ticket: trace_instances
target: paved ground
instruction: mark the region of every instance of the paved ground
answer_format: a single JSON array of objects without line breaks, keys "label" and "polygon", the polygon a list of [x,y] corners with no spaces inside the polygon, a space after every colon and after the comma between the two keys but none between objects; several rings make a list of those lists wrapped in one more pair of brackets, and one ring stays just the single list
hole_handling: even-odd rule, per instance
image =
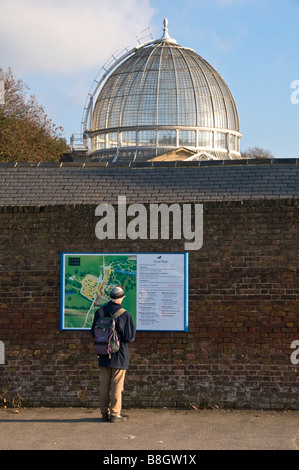
[{"label": "paved ground", "polygon": [[127,422],[116,424],[100,422],[100,413],[98,409],[75,408],[29,408],[20,410],[0,409],[0,450],[144,450],[153,450],[157,451],[176,450],[299,450],[299,411],[276,412],[272,411],[243,411],[205,410],[201,411],[157,409],[133,409],[124,411],[129,417]]}]

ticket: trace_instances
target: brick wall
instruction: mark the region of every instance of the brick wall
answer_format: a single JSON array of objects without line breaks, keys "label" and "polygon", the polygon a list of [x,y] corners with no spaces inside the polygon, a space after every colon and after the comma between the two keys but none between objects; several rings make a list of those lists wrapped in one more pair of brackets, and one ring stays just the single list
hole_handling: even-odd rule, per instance
[{"label": "brick wall", "polygon": [[[189,252],[189,333],[138,332],[135,343],[131,345],[131,366],[127,376],[123,404],[128,407],[182,407],[208,405],[247,408],[299,409],[298,388],[298,366],[291,363],[291,343],[299,338],[298,302],[299,298],[298,277],[298,205],[295,199],[222,202],[204,202],[204,244],[200,251]],[[90,333],[83,331],[60,331],[60,252],[160,252],[183,251],[183,241],[116,240],[102,242],[95,237],[95,205],[61,206],[40,207],[1,207],[0,212],[0,231],[1,249],[0,272],[0,340],[5,344],[5,364],[0,366],[0,398],[14,405],[20,402],[27,405],[72,406],[99,406],[99,373]]]}]

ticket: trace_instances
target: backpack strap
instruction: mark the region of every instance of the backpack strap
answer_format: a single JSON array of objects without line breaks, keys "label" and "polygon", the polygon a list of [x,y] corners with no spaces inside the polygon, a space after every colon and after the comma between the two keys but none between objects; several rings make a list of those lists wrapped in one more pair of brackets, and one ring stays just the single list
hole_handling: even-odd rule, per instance
[{"label": "backpack strap", "polygon": [[104,317],[104,314],[103,307],[100,307],[99,312],[99,317],[102,318]]},{"label": "backpack strap", "polygon": [[[124,308],[120,308],[119,310],[112,315],[110,314],[111,317],[115,320],[126,311]],[[100,318],[103,318],[105,316],[104,311],[102,306],[99,310],[99,314]]]},{"label": "backpack strap", "polygon": [[124,308],[120,308],[119,310],[112,315],[111,316],[114,320],[124,313],[126,310]]}]

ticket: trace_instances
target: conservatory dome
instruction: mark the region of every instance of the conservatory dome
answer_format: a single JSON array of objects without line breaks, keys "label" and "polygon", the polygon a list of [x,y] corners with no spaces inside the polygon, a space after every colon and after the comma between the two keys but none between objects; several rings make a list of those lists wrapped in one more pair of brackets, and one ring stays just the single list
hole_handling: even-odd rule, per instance
[{"label": "conservatory dome", "polygon": [[90,153],[93,160],[103,161],[146,161],[181,147],[191,150],[192,159],[240,159],[240,132],[237,108],[228,86],[216,70],[193,50],[179,45],[168,35],[167,20],[164,20],[164,33],[161,39],[148,42],[126,53],[123,60],[118,60],[116,65],[103,79],[90,113],[90,122],[84,131],[91,141]]}]

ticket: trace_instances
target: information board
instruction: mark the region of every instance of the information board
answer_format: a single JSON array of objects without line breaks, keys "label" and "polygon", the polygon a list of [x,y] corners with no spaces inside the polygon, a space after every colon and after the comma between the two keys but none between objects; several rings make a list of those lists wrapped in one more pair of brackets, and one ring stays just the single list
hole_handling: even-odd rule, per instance
[{"label": "information board", "polygon": [[81,330],[90,329],[93,321],[95,311],[110,300],[110,291],[115,285],[124,288],[125,298],[122,305],[131,315],[137,330],[150,331],[187,331],[188,327],[188,253],[132,253],[128,254],[108,253],[61,253],[61,330]]}]

